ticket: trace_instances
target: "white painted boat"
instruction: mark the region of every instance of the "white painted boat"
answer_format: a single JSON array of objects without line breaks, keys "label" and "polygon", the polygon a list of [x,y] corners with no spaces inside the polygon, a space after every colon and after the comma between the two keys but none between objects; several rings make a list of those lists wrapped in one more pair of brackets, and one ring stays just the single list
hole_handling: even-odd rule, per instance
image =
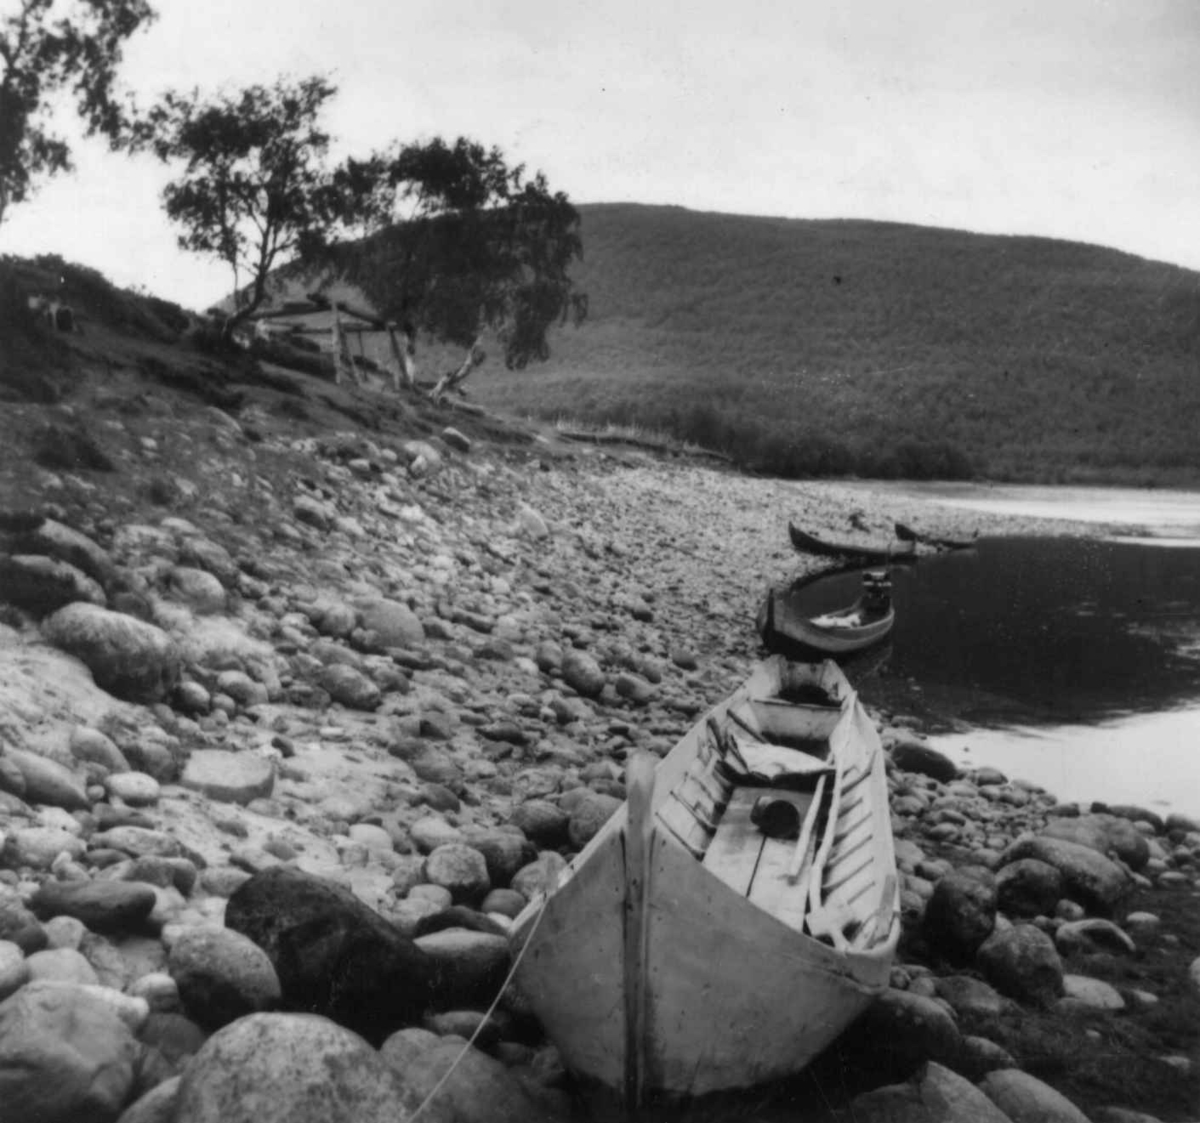
[{"label": "white painted boat", "polygon": [[652,756],[631,761],[627,802],[568,866],[546,897],[536,898],[513,924],[517,985],[573,1072],[622,1095],[630,1107],[654,1097],[684,1097],[757,1084],[799,1072],[845,1028],[887,984],[899,931],[898,892],[883,751],[874,725],[836,663],[791,663],[775,655],[759,664],[743,685],[699,721],[654,769]]}]

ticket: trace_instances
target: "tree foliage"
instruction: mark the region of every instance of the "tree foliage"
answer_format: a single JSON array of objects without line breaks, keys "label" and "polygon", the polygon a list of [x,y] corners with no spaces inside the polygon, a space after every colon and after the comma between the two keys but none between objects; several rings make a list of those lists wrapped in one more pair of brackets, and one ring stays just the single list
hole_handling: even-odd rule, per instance
[{"label": "tree foliage", "polygon": [[54,96],[66,90],[73,99],[90,135],[101,133],[116,142],[125,120],[116,94],[116,76],[126,40],[156,17],[146,0],[72,0],[66,4],[52,0],[16,0],[16,11],[0,17],[0,63],[4,64],[0,85],[0,222],[10,205],[27,200],[37,180],[71,169],[71,153],[67,141],[53,133],[50,121]]},{"label": "tree foliage", "polygon": [[371,236],[331,248],[324,258],[343,277],[360,288],[385,317],[467,348],[474,346],[485,327],[496,331],[502,342],[507,367],[518,368],[548,357],[547,330],[555,323],[586,316],[586,296],[576,291],[567,269],[582,253],[579,213],[563,192],[552,192],[541,172],[526,180],[524,166],[508,167],[500,151],[460,138],[451,146],[440,139],[403,146],[364,162],[376,187],[369,219],[374,226],[391,213],[393,220]]},{"label": "tree foliage", "polygon": [[178,243],[186,250],[214,256],[231,266],[238,306],[232,322],[247,318],[265,300],[272,271],[297,257],[312,259],[335,232],[369,212],[372,193],[368,167],[353,163],[335,171],[326,166],[331,137],[319,125],[320,112],[337,89],[320,75],[296,81],[281,78],[272,86],[255,85],[234,93],[205,98],[198,92],[170,92],[136,125],[134,146],[150,148],[165,163],[182,163],[182,174],[163,190],[168,217],[184,229]]}]

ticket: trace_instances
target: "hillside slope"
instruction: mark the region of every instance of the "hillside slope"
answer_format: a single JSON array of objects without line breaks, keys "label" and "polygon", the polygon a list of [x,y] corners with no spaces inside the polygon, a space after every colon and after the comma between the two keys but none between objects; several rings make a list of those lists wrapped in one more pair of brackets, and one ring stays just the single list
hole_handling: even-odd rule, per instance
[{"label": "hillside slope", "polygon": [[805,221],[692,212],[674,207],[609,204],[583,207],[585,256],[576,277],[590,299],[590,318],[581,328],[556,331],[549,365],[510,373],[489,362],[471,388],[479,401],[537,414],[639,423],[727,447],[752,464],[786,473],[857,471],[861,474],[946,475],[971,471],[1001,479],[1179,481],[1200,480],[1200,445],[1193,438],[1200,419],[1200,274],[1099,247],[1036,238],[996,236],[868,221]]}]

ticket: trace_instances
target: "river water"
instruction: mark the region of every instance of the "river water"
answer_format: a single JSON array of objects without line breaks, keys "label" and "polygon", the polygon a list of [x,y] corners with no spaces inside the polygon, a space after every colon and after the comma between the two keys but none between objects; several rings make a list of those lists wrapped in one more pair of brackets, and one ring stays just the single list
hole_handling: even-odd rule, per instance
[{"label": "river water", "polygon": [[[1118,538],[984,538],[973,548],[893,569],[897,622],[888,647],[874,654],[859,673],[863,700],[896,714],[912,714],[934,731],[932,743],[964,766],[988,764],[1046,787],[1063,800],[1125,802],[1200,816],[1200,493],[1130,490],[898,485],[893,491],[954,506],[1017,515],[1075,519],[1129,532]],[[854,599],[860,576],[841,574],[803,590],[804,605],[823,612]]]}]

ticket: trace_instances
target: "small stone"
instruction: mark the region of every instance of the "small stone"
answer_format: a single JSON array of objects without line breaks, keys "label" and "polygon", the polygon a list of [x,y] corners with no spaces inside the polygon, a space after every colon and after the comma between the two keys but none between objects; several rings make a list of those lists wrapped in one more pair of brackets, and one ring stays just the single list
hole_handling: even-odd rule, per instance
[{"label": "small stone", "polygon": [[511,820],[531,841],[540,846],[551,847],[559,845],[567,839],[570,817],[562,808],[546,800],[532,799],[517,806],[512,813]]},{"label": "small stone", "polygon": [[893,763],[901,770],[928,776],[946,784],[958,776],[957,766],[943,754],[912,733],[902,730],[892,732],[884,746],[889,749]]},{"label": "small stone", "polygon": [[571,844],[577,849],[581,849],[595,836],[608,820],[622,805],[623,801],[610,795],[588,791],[571,810],[568,826],[568,834]]},{"label": "small stone", "polygon": [[378,686],[365,675],[351,667],[343,664],[336,664],[323,668],[318,677],[318,683],[330,696],[332,700],[351,709],[369,711],[376,709],[382,700],[382,694]]},{"label": "small stone", "polygon": [[1118,990],[1102,980],[1074,974],[1066,974],[1063,979],[1065,1000],[1080,1003],[1092,1009],[1115,1011],[1124,1009],[1126,1004]]},{"label": "small stone", "polygon": [[0,940],[0,1003],[28,982],[30,978],[30,971],[24,954],[19,946],[9,940]]},{"label": "small stone", "polygon": [[99,985],[99,979],[94,968],[80,952],[71,948],[54,948],[35,952],[27,957],[26,962],[31,980],[84,985]]},{"label": "small stone", "polygon": [[188,1016],[205,1029],[215,1030],[243,1016],[264,1011],[278,1002],[281,992],[275,969],[265,951],[241,933],[229,929],[195,928],[180,933],[171,946],[168,959],[168,971],[178,987],[179,997]]},{"label": "small stone", "polygon": [[427,854],[442,846],[462,842],[464,837],[459,829],[438,816],[428,816],[414,822],[410,828],[410,836],[420,852]]},{"label": "small stone", "polygon": [[269,759],[250,752],[234,753],[223,750],[205,749],[193,751],[187,762],[180,782],[184,786],[200,792],[214,800],[245,805],[256,799],[270,796],[274,785],[274,767]]},{"label": "small stone", "polygon": [[584,697],[594,698],[600,695],[607,681],[606,676],[595,659],[583,652],[573,649],[565,653],[562,664],[562,674],[564,681]]},{"label": "small stone", "polygon": [[114,797],[133,807],[149,806],[158,802],[161,796],[161,786],[155,778],[145,773],[133,771],[126,771],[106,777],[104,786],[110,797]]},{"label": "small stone", "polygon": [[1081,951],[1105,950],[1119,954],[1137,955],[1137,947],[1127,933],[1111,921],[1100,918],[1087,918],[1060,924],[1054,935],[1057,948],[1063,954]]},{"label": "small stone", "polygon": [[72,730],[69,745],[72,756],[78,761],[96,763],[113,773],[126,772],[130,770],[129,762],[111,739],[98,730],[83,726],[77,726]]},{"label": "small stone", "polygon": [[491,887],[484,856],[470,846],[459,842],[438,846],[427,857],[424,871],[429,882],[449,890],[454,900],[475,902],[481,899]]},{"label": "small stone", "polygon": [[83,786],[71,770],[55,761],[32,752],[10,748],[4,757],[20,770],[24,781],[24,799],[29,803],[45,804],[69,810],[84,810],[91,806]]},{"label": "small stone", "polygon": [[223,612],[226,606],[226,592],[224,587],[215,576],[200,569],[181,566],[171,570],[170,583],[172,594],[199,615],[205,615]]},{"label": "small stone", "polygon": [[77,835],[58,827],[24,827],[12,831],[3,850],[5,864],[48,871],[61,853],[73,859],[79,859],[87,850],[87,843]]},{"label": "small stone", "polygon": [[97,880],[78,882],[45,881],[30,900],[30,908],[43,919],[60,916],[74,917],[96,932],[127,931],[146,919],[155,906],[157,899],[153,887],[132,882]]},{"label": "small stone", "polygon": [[520,533],[533,540],[541,540],[549,537],[549,529],[543,516],[536,510],[527,504],[522,503],[519,507],[517,514],[517,525]]}]

